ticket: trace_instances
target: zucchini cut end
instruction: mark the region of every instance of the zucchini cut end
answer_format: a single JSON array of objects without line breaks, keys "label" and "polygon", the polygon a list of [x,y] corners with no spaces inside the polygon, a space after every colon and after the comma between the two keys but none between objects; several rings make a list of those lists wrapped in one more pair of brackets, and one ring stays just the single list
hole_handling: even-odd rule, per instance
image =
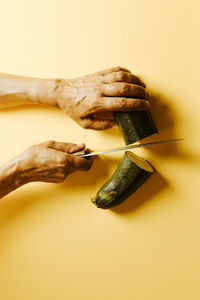
[{"label": "zucchini cut end", "polygon": [[141,169],[142,169],[147,172],[152,173],[154,172],[153,168],[148,161],[143,158],[139,156],[134,154],[133,152],[129,151],[125,151],[126,154],[129,158],[130,159]]}]

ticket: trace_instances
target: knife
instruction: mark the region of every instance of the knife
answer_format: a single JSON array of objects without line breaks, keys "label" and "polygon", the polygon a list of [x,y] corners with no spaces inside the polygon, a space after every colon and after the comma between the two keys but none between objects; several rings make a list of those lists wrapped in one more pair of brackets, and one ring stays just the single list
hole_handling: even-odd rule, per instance
[{"label": "knife", "polygon": [[74,155],[78,156],[82,158],[86,158],[92,156],[103,154],[105,154],[113,152],[123,151],[133,149],[144,147],[152,146],[162,144],[174,142],[181,141],[185,140],[182,138],[177,139],[163,140],[151,142],[139,144],[130,144],[126,146],[122,147],[120,147],[104,150],[105,151],[93,152],[89,153],[85,150],[73,153],[73,155]]}]

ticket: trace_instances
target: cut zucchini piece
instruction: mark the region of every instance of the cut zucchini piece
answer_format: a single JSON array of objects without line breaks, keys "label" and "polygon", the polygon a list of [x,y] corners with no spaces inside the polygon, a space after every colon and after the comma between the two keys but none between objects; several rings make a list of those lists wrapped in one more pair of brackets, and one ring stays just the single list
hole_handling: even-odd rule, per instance
[{"label": "cut zucchini piece", "polygon": [[107,209],[105,208],[110,208],[118,205],[128,198],[132,193],[142,185],[153,172],[152,166],[143,158],[136,155],[129,151],[126,151],[120,163],[115,171],[109,180],[101,187],[96,196],[92,201],[97,207]]}]

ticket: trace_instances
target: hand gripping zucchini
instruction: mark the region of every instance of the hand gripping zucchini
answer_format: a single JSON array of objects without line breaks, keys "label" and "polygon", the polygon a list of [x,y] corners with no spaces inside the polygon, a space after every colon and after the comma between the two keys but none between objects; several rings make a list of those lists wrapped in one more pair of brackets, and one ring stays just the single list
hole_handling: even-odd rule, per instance
[{"label": "hand gripping zucchini", "polygon": [[114,206],[118,205],[131,195],[132,193],[144,183],[151,174],[153,170],[152,166],[144,159],[136,155],[129,151],[126,151],[120,163],[115,171],[109,180],[101,187],[96,196],[92,201],[97,207],[102,208],[110,208]]},{"label": "hand gripping zucchini", "polygon": [[[97,207],[104,208],[109,208],[118,205],[125,200],[137,189],[146,181],[153,171],[153,169],[149,163],[145,160],[135,155],[132,152],[126,151],[120,163],[112,176],[100,189],[97,193],[96,197],[91,200]],[[130,144],[140,140],[146,137],[158,132],[149,111],[134,111],[130,112],[113,112],[114,117],[122,134],[126,144]]]}]

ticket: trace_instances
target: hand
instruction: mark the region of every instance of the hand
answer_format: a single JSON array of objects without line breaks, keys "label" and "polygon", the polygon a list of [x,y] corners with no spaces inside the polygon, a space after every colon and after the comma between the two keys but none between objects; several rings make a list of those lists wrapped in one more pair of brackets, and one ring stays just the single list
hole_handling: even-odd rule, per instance
[{"label": "hand", "polygon": [[85,149],[85,145],[83,144],[78,145],[69,143],[64,143],[52,141],[48,141],[46,142],[32,146],[25,151],[16,158],[19,163],[18,173],[20,173],[19,180],[22,184],[34,181],[50,182],[54,183],[58,183],[63,182],[68,175],[76,171],[88,171],[91,167],[94,159],[87,159],[87,160],[71,154]]},{"label": "hand", "polygon": [[149,102],[147,101],[149,97],[149,93],[147,92],[145,84],[128,70],[120,67],[114,67],[106,70],[80,77],[80,78],[69,80],[61,80],[61,87],[58,96],[57,105],[73,119],[83,127],[92,129],[101,130],[117,126],[110,112],[115,111],[142,110],[149,108]]}]

